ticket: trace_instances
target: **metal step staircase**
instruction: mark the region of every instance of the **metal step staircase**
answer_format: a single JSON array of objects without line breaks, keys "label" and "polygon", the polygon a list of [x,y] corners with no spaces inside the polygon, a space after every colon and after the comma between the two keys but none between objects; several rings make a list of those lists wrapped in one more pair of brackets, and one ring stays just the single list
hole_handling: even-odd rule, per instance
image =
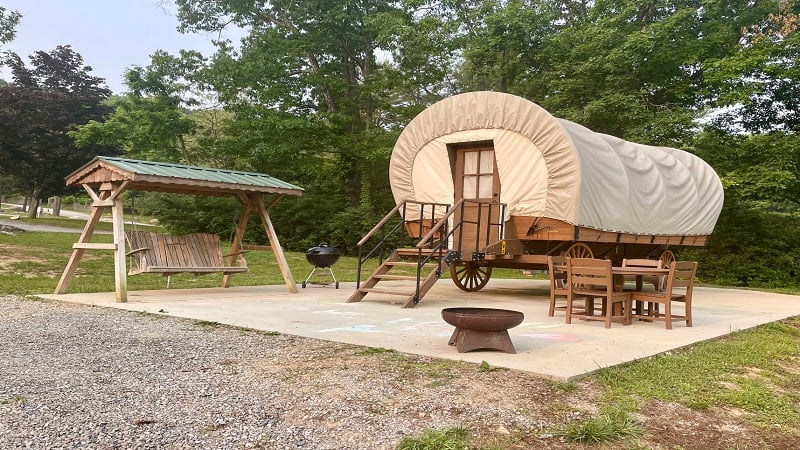
[{"label": "metal step staircase", "polygon": [[[380,265],[356,290],[346,302],[359,302],[369,293],[375,293],[405,297],[404,308],[414,307],[425,294],[430,290],[441,275],[442,267],[447,264],[449,251],[441,248],[428,249],[410,248],[399,248],[383,261]],[[382,281],[402,281],[398,283],[384,284],[379,288],[375,287]],[[389,271],[402,272],[393,274]]]},{"label": "metal step staircase", "polygon": [[[489,230],[492,226],[499,227],[498,237],[502,235],[502,223],[491,223],[486,227],[485,242],[480,246],[479,237],[484,234],[481,230],[480,209],[476,220],[464,220],[464,203],[487,205],[490,216],[493,208],[501,207],[499,217],[504,217],[504,205],[493,202],[459,199],[454,205],[411,201],[402,202],[396,206],[358,242],[359,258],[357,277],[357,288],[347,302],[359,302],[369,293],[405,296],[404,308],[414,307],[432,287],[448,266],[462,261],[462,228],[465,222],[475,227],[475,245],[467,248],[480,248],[488,244]],[[361,277],[363,264],[371,258],[379,258],[380,264],[362,284]],[[384,249],[393,248],[399,239],[401,243],[389,257],[384,259]],[[413,247],[407,247],[402,244],[408,237],[418,240]],[[397,283],[384,283],[381,288],[375,287],[382,281],[393,281]],[[478,253],[471,249],[472,261]],[[456,221],[454,214],[458,211],[461,218]],[[399,214],[400,220],[395,220]],[[470,290],[459,285],[462,289]]]}]

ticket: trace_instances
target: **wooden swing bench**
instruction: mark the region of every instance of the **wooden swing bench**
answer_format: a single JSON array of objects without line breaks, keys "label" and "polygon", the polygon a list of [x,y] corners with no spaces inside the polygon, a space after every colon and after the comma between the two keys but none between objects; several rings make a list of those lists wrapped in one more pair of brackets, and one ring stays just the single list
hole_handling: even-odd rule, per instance
[{"label": "wooden swing bench", "polygon": [[[135,263],[135,267],[131,267],[129,274],[133,275],[144,273],[160,273],[166,276],[181,273],[192,273],[196,275],[211,273],[218,273],[229,274],[246,272],[248,268],[243,255],[244,251],[223,255],[221,248],[221,241],[218,235],[201,233],[175,236],[146,231],[125,231],[125,236],[131,250],[126,254],[132,257]],[[235,256],[239,256],[240,266],[226,265],[226,260]]]}]

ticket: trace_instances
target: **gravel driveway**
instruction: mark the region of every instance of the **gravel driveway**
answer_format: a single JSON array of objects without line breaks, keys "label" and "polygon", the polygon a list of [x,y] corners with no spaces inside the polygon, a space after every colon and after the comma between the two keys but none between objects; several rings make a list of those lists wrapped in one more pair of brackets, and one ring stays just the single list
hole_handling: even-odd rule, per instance
[{"label": "gravel driveway", "polygon": [[[461,425],[476,433],[507,434],[507,430],[523,429],[536,434],[551,424],[539,419],[554,397],[564,395],[554,384],[519,372],[503,370],[480,371],[476,365],[438,360],[349,345],[221,326],[211,323],[15,297],[0,298],[0,448],[67,449],[167,448],[184,449],[206,448],[221,449],[257,448],[278,449],[395,449],[403,436],[418,436],[428,429],[444,430]],[[554,448],[557,438],[540,448]]]}]

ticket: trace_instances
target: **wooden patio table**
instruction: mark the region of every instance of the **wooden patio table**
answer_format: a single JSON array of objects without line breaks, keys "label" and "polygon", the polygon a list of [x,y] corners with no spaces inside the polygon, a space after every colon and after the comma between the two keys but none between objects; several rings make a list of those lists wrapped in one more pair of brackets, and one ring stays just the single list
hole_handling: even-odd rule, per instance
[{"label": "wooden patio table", "polygon": [[[635,291],[641,291],[643,288],[643,277],[646,275],[663,275],[665,276],[669,274],[669,268],[633,267],[626,267],[614,266],[612,269],[612,274],[614,277],[614,289],[617,291],[622,291],[624,286],[624,275],[631,275],[636,277],[636,286]],[[643,302],[637,301],[634,308],[638,314],[641,314],[643,307]],[[562,271],[566,269],[566,265],[554,266]],[[590,309],[589,300],[588,298],[586,307]]]},{"label": "wooden patio table", "polygon": [[[624,279],[625,275],[631,275],[636,277],[636,284],[635,291],[641,291],[643,288],[643,277],[646,275],[661,275],[665,276],[669,274],[669,268],[633,267],[612,267],[612,274],[614,277],[615,290],[622,291],[624,286]],[[637,300],[634,308],[637,314],[642,314],[643,302]]]}]

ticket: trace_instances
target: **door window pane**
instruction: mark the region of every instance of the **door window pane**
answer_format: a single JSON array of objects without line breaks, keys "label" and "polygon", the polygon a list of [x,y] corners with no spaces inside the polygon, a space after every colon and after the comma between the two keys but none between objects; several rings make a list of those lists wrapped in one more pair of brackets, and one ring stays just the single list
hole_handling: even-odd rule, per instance
[{"label": "door window pane", "polygon": [[477,186],[476,186],[478,178],[475,176],[464,176],[463,199],[474,199],[478,197],[476,197],[477,191]]},{"label": "door window pane", "polygon": [[487,175],[481,175],[479,178],[479,187],[478,198],[487,199],[492,199],[492,193],[493,177],[491,173]]},{"label": "door window pane", "polygon": [[490,151],[485,151],[481,153],[480,164],[480,174],[489,174],[493,173],[494,167],[494,152]]},{"label": "door window pane", "polygon": [[478,162],[479,152],[465,152],[464,157],[464,175],[471,174],[477,174],[479,169]]}]

